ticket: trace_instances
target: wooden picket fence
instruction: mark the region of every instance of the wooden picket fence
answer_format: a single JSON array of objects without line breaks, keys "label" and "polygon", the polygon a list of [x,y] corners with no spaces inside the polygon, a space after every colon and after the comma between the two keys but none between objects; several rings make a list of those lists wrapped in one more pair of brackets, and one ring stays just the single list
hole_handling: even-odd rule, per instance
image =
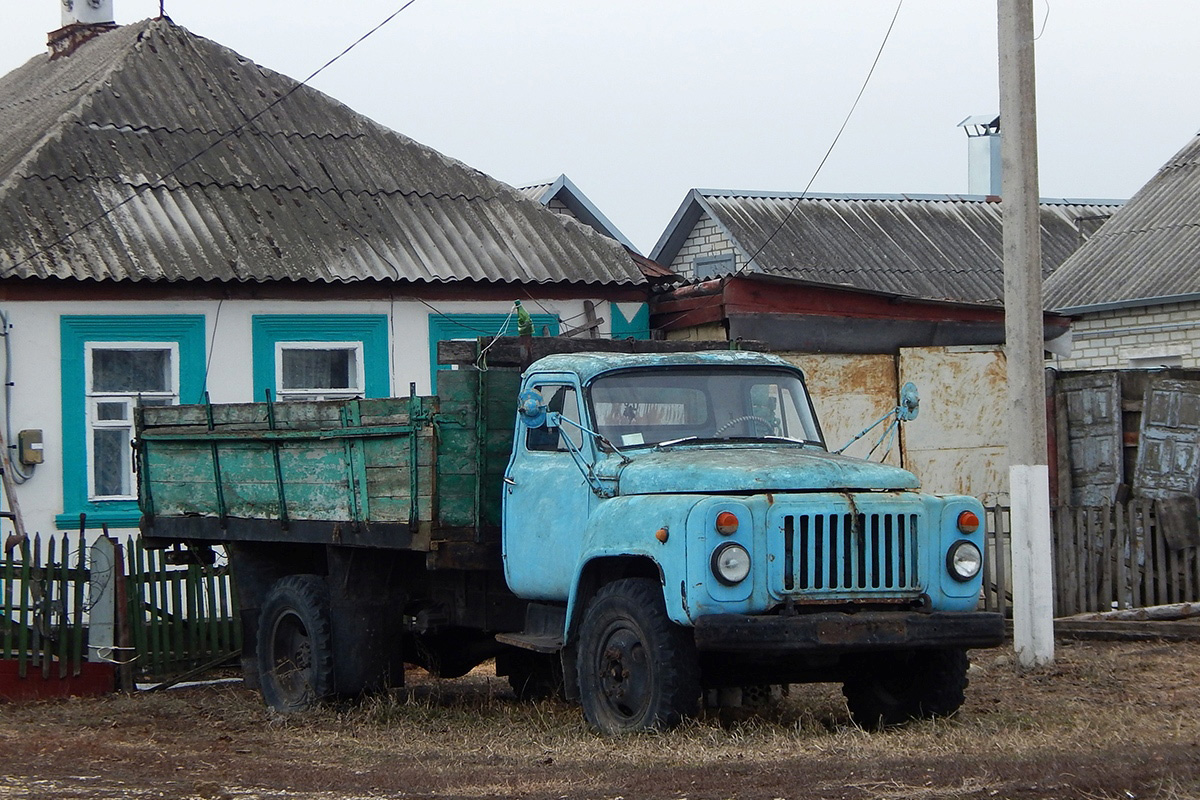
[{"label": "wooden picket fence", "polygon": [[[230,660],[240,647],[241,631],[235,592],[227,567],[195,564],[176,566],[166,563],[163,552],[145,549],[140,539],[131,536],[118,551],[124,554],[119,563],[86,565],[86,543],[82,534],[46,537],[36,536],[0,561],[0,659],[16,660],[21,679],[38,669],[43,677],[77,675],[84,660],[108,660],[128,668],[129,679],[155,683],[204,665]],[[118,580],[116,617],[118,634],[114,647],[89,647],[89,625],[96,586],[110,580]]]},{"label": "wooden picket fence", "polygon": [[64,533],[61,537],[49,536],[44,549],[41,536],[21,542],[0,564],[0,659],[16,660],[19,678],[27,678],[32,670],[44,678],[78,676],[85,659],[85,614],[87,610],[89,573],[85,566],[85,548],[81,535],[73,554],[70,549],[70,537]]},{"label": "wooden picket fence", "polygon": [[231,658],[241,645],[241,628],[235,592],[227,566],[210,566],[193,563],[186,566],[173,566],[166,563],[165,551],[146,549],[140,538],[132,538],[125,547],[129,628],[132,648],[137,658],[135,673],[142,680],[157,680]]},{"label": "wooden picket fence", "polygon": [[[1167,604],[1200,601],[1200,547],[1171,548],[1152,501],[1134,500],[1128,503],[1101,507],[1058,507],[1053,514],[1053,540],[1055,615],[1060,617],[1089,612],[1098,612]],[[1002,506],[988,507],[984,584],[981,607],[989,611],[1012,611],[1009,508]]]}]

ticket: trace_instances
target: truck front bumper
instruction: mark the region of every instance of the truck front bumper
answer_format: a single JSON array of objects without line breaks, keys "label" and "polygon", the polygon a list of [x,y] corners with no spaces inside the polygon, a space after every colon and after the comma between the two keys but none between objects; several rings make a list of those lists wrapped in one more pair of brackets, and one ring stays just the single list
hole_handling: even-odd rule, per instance
[{"label": "truck front bumper", "polygon": [[1002,614],[986,612],[872,612],[859,613],[825,612],[806,614],[754,616],[731,614],[709,615],[698,618],[694,629],[697,648],[701,651],[752,654],[801,654],[821,652],[856,652],[926,648],[986,648],[1001,645],[1006,637]]}]

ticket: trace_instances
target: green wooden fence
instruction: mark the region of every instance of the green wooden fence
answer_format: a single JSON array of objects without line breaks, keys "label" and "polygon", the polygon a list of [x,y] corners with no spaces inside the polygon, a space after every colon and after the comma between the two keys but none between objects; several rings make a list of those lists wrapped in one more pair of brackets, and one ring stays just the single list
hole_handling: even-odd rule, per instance
[{"label": "green wooden fence", "polygon": [[[82,534],[63,534],[24,542],[0,559],[0,659],[16,660],[21,679],[39,673],[44,677],[79,675],[81,663],[89,658],[112,661],[128,668],[131,678],[148,683],[164,680],[204,665],[217,663],[232,657],[240,648],[241,634],[235,591],[226,566],[195,564],[183,566],[168,564],[163,552],[145,549],[140,539],[131,536],[119,550],[119,563],[87,564],[87,546]],[[124,608],[116,611],[117,633],[113,648],[88,646],[92,604],[101,596],[124,598]],[[112,579],[124,590],[105,594],[102,588]]]},{"label": "green wooden fence", "polygon": [[21,679],[39,671],[43,678],[78,676],[84,654],[88,573],[84,566],[84,548],[82,536],[78,538],[74,554],[70,549],[70,537],[65,533],[60,537],[49,537],[44,546],[40,534],[31,542],[23,541],[0,562],[0,658],[16,660]]},{"label": "green wooden fence", "polygon": [[146,549],[140,538],[132,538],[125,547],[130,644],[137,656],[134,673],[142,680],[158,680],[232,657],[241,647],[241,630],[235,591],[226,566],[212,566],[193,563],[186,566],[166,564],[165,551]]}]

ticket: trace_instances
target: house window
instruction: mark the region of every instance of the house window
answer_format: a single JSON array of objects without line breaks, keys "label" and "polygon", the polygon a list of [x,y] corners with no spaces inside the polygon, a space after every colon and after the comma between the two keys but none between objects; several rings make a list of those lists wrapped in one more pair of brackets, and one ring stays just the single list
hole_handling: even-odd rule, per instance
[{"label": "house window", "polygon": [[77,530],[83,513],[88,528],[130,528],[138,526],[137,477],[133,472],[131,446],[136,406],[141,405],[203,402],[205,374],[205,317],[201,315],[65,315],[60,317],[63,511],[55,520],[60,530]]},{"label": "house window", "polygon": [[297,314],[293,315],[257,315],[252,318],[253,378],[254,401],[262,401],[268,397],[281,400],[312,399],[339,399],[355,397],[388,397],[391,385],[388,357],[388,319],[386,315],[357,315]]},{"label": "house window", "polygon": [[133,438],[133,410],[138,405],[167,405],[178,403],[178,348],[175,344],[137,343],[87,343],[85,347],[87,383],[88,500],[136,500],[136,488],[132,475],[131,446]]},{"label": "house window", "polygon": [[698,280],[704,280],[723,276],[735,272],[734,258],[732,254],[725,254],[713,256],[700,256],[693,259],[694,278]]},{"label": "house window", "polygon": [[362,342],[278,342],[276,346],[276,375],[277,397],[281,400],[323,400],[342,399],[362,396],[364,383],[362,365]]}]

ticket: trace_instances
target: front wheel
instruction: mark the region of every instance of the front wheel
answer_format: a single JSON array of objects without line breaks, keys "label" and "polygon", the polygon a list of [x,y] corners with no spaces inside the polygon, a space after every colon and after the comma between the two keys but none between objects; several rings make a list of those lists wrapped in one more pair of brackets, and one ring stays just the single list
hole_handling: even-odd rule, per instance
[{"label": "front wheel", "polygon": [[900,656],[880,657],[843,685],[843,691],[852,719],[861,727],[868,729],[893,726],[915,719],[951,716],[965,700],[969,662],[965,649],[918,650]]},{"label": "front wheel", "polygon": [[290,575],[280,579],[269,589],[260,613],[257,647],[262,696],[269,707],[285,713],[301,711],[334,693],[334,671],[328,590],[323,579],[315,575]]},{"label": "front wheel", "polygon": [[615,581],[603,587],[588,605],[580,630],[578,667],[581,702],[586,720],[602,733],[612,735],[649,729],[673,727],[697,712],[700,693],[699,667],[694,642],[688,630],[671,622],[667,615],[660,586],[650,579],[634,578]]}]

